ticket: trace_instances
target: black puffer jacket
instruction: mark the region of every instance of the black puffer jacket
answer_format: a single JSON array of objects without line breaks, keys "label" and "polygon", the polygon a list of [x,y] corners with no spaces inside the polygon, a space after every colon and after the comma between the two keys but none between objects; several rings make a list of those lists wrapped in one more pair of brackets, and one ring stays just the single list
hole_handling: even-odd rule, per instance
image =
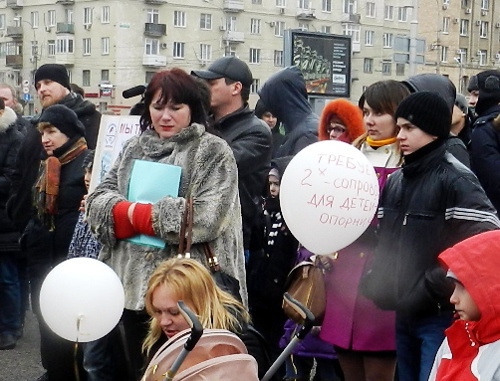
[{"label": "black puffer jacket", "polygon": [[249,249],[251,245],[251,237],[258,225],[258,217],[260,209],[260,199],[262,186],[268,174],[271,158],[271,147],[272,141],[270,129],[265,122],[257,118],[246,104],[244,107],[222,118],[214,124],[214,128],[229,145],[235,157],[238,169],[238,183],[242,214],[244,245],[245,249]]},{"label": "black puffer jacket", "polygon": [[[36,127],[41,114],[32,119],[32,124],[25,137],[19,150],[15,171],[12,180],[12,189],[11,196],[8,202],[7,209],[10,218],[15,222],[17,227],[22,231],[26,226],[29,220],[33,215],[33,211],[31,199],[31,191],[37,177],[41,159],[44,154],[40,133]],[[64,105],[75,111],[79,120],[85,125],[86,138],[89,148],[94,149],[96,144],[101,115],[92,103],[84,100],[81,96],[74,93],[70,93],[58,103]]]},{"label": "black puffer jacket", "polygon": [[11,109],[6,107],[3,114],[0,118],[0,251],[13,251],[18,249],[17,241],[19,237],[19,233],[12,222],[7,218],[6,205],[10,190],[11,184],[11,177],[14,170],[17,153],[23,136],[16,126],[17,114]]},{"label": "black puffer jacket", "polygon": [[369,273],[365,276],[362,286],[363,292],[381,308],[415,316],[435,315],[442,309],[451,309],[449,302],[450,290],[444,276],[444,272],[438,264],[437,257],[442,251],[467,238],[479,233],[500,228],[500,223],[494,209],[473,173],[454,158],[447,150],[442,141],[438,140],[405,157],[406,164],[389,178],[383,191],[378,211],[379,225],[379,242],[376,249],[374,262]]},{"label": "black puffer jacket", "polygon": [[472,169],[477,176],[486,193],[497,210],[500,210],[500,131],[493,126],[493,121],[496,116],[500,114],[500,105],[496,105],[487,110],[486,114],[476,120],[472,134],[471,141],[471,155]]},{"label": "black puffer jacket", "polygon": [[296,66],[291,66],[283,69],[276,73],[267,80],[259,92],[261,99],[271,112],[282,122],[285,129],[285,138],[274,157],[280,157],[294,155],[307,146],[317,141],[317,131],[319,123],[319,119],[318,115],[314,113],[308,99],[305,81],[301,72]]}]

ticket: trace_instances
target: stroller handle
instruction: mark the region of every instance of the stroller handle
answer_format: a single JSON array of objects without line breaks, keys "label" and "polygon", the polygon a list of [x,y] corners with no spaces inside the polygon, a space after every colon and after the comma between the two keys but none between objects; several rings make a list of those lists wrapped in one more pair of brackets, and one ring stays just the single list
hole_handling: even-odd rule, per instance
[{"label": "stroller handle", "polygon": [[292,297],[287,291],[283,296],[284,302],[290,305],[290,307],[294,310],[304,319],[304,323],[302,325],[302,330],[299,331],[300,339],[303,339],[310,330],[314,324],[315,318],[314,314],[305,306],[297,300]]},{"label": "stroller handle", "polygon": [[177,303],[181,313],[191,328],[191,334],[184,345],[184,347],[187,351],[191,351],[199,340],[203,333],[203,328],[198,318],[194,312],[186,306],[186,305],[182,300]]}]

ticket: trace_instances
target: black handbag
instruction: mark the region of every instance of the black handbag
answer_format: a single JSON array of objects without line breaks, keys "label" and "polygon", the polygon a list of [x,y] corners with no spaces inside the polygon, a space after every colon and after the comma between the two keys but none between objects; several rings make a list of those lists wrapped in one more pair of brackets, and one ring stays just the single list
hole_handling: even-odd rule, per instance
[{"label": "black handbag", "polygon": [[[240,292],[240,287],[239,280],[231,275],[221,270],[217,257],[208,242],[202,243],[202,244],[202,245],[208,266],[213,278],[219,287],[230,294],[241,302],[242,300]],[[178,257],[190,257],[190,253],[192,241],[193,213],[193,198],[186,198],[186,204],[180,231],[179,242]]]}]

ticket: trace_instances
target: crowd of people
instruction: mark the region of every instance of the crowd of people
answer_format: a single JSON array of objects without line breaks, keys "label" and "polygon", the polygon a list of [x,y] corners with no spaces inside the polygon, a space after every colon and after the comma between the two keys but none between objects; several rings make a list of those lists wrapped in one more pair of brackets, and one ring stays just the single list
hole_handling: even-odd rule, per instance
[{"label": "crowd of people", "polygon": [[[63,65],[44,64],[35,72],[35,85],[43,111],[29,122],[21,116],[14,88],[0,84],[0,307],[0,350],[13,349],[23,334],[24,316],[30,303],[39,323],[41,362],[46,371],[38,381],[87,381],[140,380],[156,350],[189,326],[176,303],[182,299],[207,329],[226,329],[239,337],[255,360],[258,378],[263,376],[301,326],[286,317],[281,306],[288,273],[299,261],[312,261],[323,269],[327,303],[323,316],[275,374],[273,380],[318,381],[414,381],[460,379],[500,379],[500,340],[498,288],[500,223],[497,213],[500,203],[500,71],[484,71],[470,78],[468,103],[448,78],[435,74],[419,74],[403,81],[383,80],[367,86],[357,104],[345,99],[333,99],[318,116],[310,105],[302,71],[293,65],[272,75],[261,88],[254,112],[248,104],[253,77],[247,64],[234,56],[216,59],[206,70],[187,72],[175,68],[155,73],[143,94],[144,106],[140,116],[140,134],[128,140],[102,182],[88,195],[101,115],[92,103],[84,100]],[[335,140],[357,147],[375,169],[381,194],[377,213],[367,230],[349,246],[329,255],[315,256],[294,237],[281,213],[280,184],[288,164],[302,148],[323,140]],[[45,323],[38,300],[45,276],[60,262],[83,256],[103,261],[117,273],[125,290],[124,310],[118,326],[104,337],[74,349],[74,344],[56,335]],[[135,202],[128,194],[138,160],[181,167],[177,193],[164,195],[156,202]],[[221,272],[237,281],[239,290],[228,290],[211,272],[206,251],[215,252]],[[188,257],[179,251],[187,207],[192,202],[192,246]],[[136,244],[138,234],[157,238],[161,244]]]}]

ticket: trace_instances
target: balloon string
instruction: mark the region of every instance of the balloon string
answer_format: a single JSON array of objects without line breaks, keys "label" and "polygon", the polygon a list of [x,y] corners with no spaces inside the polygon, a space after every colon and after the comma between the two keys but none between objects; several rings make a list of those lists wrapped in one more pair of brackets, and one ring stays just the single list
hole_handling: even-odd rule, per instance
[{"label": "balloon string", "polygon": [[78,350],[79,342],[80,324],[83,317],[80,315],[77,319],[77,335],[76,340],[74,346],[74,363],[75,379],[76,381],[80,381],[80,375],[78,363]]}]

